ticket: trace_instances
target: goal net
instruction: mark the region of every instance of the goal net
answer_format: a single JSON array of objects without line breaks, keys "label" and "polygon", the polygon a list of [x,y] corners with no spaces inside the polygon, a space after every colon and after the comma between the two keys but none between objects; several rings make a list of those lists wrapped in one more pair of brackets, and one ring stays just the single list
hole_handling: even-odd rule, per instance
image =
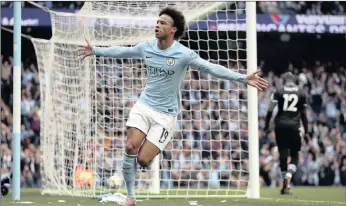
[{"label": "goal net", "polygon": [[[79,45],[85,44],[85,38],[91,39],[94,45],[103,46],[132,46],[143,41],[150,41],[154,39],[153,29],[160,10],[167,6],[174,7],[183,12],[188,22],[188,33],[179,42],[196,51],[202,58],[245,74],[247,56],[245,26],[245,3],[187,1],[182,2],[86,2],[78,13],[62,13],[50,11],[52,24],[52,36],[51,40],[33,39],[40,73],[41,96],[43,115],[41,140],[42,160],[43,193],[92,197],[109,192],[126,191],[122,175],[122,160],[126,142],[126,129],[125,124],[131,108],[137,100],[146,82],[146,72],[142,59],[118,59],[94,56],[82,61],[78,58],[77,50]],[[244,85],[215,78],[205,73],[189,68],[186,73],[182,88],[182,109],[179,115],[174,136],[163,153],[157,157],[150,170],[138,167],[136,186],[138,197],[190,197],[245,196],[248,188],[249,176],[248,112],[247,89]]]}]

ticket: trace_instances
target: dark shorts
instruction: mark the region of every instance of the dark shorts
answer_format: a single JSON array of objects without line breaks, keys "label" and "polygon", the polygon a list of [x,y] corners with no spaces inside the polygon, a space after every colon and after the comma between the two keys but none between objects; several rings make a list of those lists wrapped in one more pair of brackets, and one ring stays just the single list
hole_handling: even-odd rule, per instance
[{"label": "dark shorts", "polygon": [[300,151],[301,145],[301,139],[299,130],[295,128],[277,127],[275,127],[275,130],[276,142],[278,146],[279,150],[286,149],[288,149],[292,151]]}]

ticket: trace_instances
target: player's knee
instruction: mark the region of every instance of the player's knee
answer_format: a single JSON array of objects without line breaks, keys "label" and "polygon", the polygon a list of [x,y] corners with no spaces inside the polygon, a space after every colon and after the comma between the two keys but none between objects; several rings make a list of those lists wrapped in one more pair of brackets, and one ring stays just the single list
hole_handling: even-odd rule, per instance
[{"label": "player's knee", "polygon": [[140,166],[144,168],[149,167],[150,163],[151,165],[151,160],[149,160],[149,159],[142,156],[138,156],[137,159],[137,161]]}]

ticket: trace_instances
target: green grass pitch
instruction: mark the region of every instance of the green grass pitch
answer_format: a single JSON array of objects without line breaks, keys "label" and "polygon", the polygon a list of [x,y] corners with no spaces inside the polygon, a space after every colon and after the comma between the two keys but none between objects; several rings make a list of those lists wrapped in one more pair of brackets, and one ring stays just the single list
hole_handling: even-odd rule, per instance
[{"label": "green grass pitch", "polygon": [[[346,187],[296,187],[292,189],[293,195],[281,196],[278,188],[261,188],[261,199],[231,198],[196,198],[168,199],[164,198],[146,199],[140,199],[137,203],[138,206],[189,206],[193,205],[198,206],[238,206],[236,205],[245,206],[290,206],[292,205],[303,206],[307,205],[316,206],[328,205],[333,206],[346,206]],[[22,189],[21,194],[21,203],[16,203],[12,202],[12,195],[11,193],[0,201],[0,205],[5,205],[7,206],[14,205],[51,206],[78,206],[117,205],[114,203],[99,203],[96,199],[64,196],[52,196],[46,195],[42,196],[39,189]]]}]

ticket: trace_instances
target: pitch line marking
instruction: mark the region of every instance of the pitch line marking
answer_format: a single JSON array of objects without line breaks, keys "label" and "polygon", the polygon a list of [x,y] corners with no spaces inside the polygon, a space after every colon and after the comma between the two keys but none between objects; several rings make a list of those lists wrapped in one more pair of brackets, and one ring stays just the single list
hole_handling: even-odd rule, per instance
[{"label": "pitch line marking", "polygon": [[282,201],[300,202],[316,203],[323,203],[338,204],[345,204],[345,202],[328,201],[321,201],[307,200],[287,199],[282,199],[266,198],[261,198],[259,199],[267,200]]}]

